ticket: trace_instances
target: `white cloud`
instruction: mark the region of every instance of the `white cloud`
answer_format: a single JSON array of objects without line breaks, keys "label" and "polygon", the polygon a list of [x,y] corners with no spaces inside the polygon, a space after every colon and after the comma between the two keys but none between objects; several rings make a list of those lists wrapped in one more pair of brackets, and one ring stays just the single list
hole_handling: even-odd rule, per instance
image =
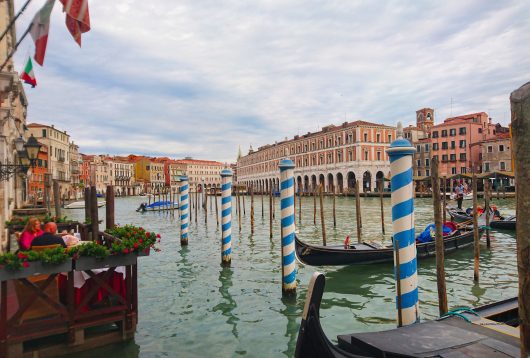
[{"label": "white cloud", "polygon": [[[496,121],[509,121],[509,93],[527,81],[530,70],[530,26],[527,20],[530,9],[528,2],[430,1],[413,3],[400,1],[375,2],[367,1],[261,1],[249,2],[227,1],[153,1],[90,1],[92,30],[83,36],[83,48],[79,49],[66,30],[59,2],[55,7],[45,67],[36,69],[38,88],[26,90],[30,103],[30,121],[52,123],[67,130],[86,152],[165,154],[176,157],[189,156],[233,162],[240,144],[244,150],[252,143],[254,148],[329,124],[359,119],[389,124],[413,122],[415,110],[427,106],[435,108],[437,120],[442,120],[453,112],[454,115],[487,110]],[[18,34],[23,31],[41,2],[31,6],[18,23]],[[21,68],[32,41],[26,40],[16,59]]]}]

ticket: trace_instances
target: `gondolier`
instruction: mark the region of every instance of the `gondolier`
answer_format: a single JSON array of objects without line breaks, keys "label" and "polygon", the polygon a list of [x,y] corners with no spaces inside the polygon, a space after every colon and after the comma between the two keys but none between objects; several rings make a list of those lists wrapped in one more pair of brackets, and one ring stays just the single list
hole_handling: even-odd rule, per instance
[{"label": "gondolier", "polygon": [[462,209],[462,204],[464,196],[464,187],[462,183],[460,183],[455,189],[457,204],[459,209]]}]

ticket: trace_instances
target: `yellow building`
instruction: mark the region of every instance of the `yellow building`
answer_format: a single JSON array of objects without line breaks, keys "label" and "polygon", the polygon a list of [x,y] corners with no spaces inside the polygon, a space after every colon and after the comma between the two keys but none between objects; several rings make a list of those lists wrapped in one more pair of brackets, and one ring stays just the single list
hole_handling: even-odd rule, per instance
[{"label": "yellow building", "polygon": [[161,188],[165,186],[164,164],[155,161],[154,159],[145,157],[137,157],[133,160],[134,164],[135,181],[143,184],[144,190],[148,193],[154,192],[158,192]]}]

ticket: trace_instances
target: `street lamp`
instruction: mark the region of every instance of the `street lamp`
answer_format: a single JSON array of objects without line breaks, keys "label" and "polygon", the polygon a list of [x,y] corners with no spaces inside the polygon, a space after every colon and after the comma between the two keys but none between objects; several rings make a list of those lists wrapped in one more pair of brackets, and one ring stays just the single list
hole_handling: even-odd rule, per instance
[{"label": "street lamp", "polygon": [[8,161],[5,165],[0,162],[0,181],[4,181],[9,180],[10,177],[16,173],[26,174],[26,173],[30,166],[35,167],[36,160],[41,146],[32,134],[27,143],[25,143],[23,138],[21,137],[14,140],[15,149],[17,150],[17,155],[21,164],[12,164]]}]

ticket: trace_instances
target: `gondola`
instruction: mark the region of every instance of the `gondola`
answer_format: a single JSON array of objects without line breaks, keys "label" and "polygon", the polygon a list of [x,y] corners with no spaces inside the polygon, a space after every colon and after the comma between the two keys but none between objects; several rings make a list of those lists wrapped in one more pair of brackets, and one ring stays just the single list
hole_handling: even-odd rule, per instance
[{"label": "gondola", "polygon": [[[341,245],[330,246],[310,245],[303,242],[297,237],[295,237],[295,248],[298,259],[305,264],[315,266],[325,265],[336,266],[362,264],[368,264],[388,262],[393,262],[394,254],[392,246],[383,246],[379,244],[365,242],[358,244],[351,244],[347,250]],[[458,249],[472,245],[474,239],[473,234],[473,230],[468,228],[462,228],[452,235],[444,237],[444,243],[445,253],[449,253]],[[416,244],[417,250],[417,258],[423,258],[430,257],[435,255],[435,241],[430,242]],[[484,230],[482,227],[479,231],[479,238],[483,235]]]},{"label": "gondola", "polygon": [[515,230],[516,228],[516,216],[513,216],[502,219],[496,220],[490,222],[490,227],[495,229],[508,230]]},{"label": "gondola", "polygon": [[319,311],[325,284],[325,278],[323,274],[315,272],[310,282],[299,331],[295,352],[295,358],[331,358],[404,357],[444,357],[477,356],[488,357],[492,356],[519,357],[520,351],[519,328],[515,327],[519,323],[518,312],[518,299],[513,298],[483,306],[471,310],[461,311],[456,315],[451,315],[440,319],[379,332],[355,333],[337,336],[338,345],[331,343],[322,329],[319,318]]},{"label": "gondola", "polygon": [[459,223],[465,222],[469,222],[472,220],[472,216],[468,215],[466,211],[462,209],[454,208],[446,208],[447,212],[450,216],[452,221]]}]

